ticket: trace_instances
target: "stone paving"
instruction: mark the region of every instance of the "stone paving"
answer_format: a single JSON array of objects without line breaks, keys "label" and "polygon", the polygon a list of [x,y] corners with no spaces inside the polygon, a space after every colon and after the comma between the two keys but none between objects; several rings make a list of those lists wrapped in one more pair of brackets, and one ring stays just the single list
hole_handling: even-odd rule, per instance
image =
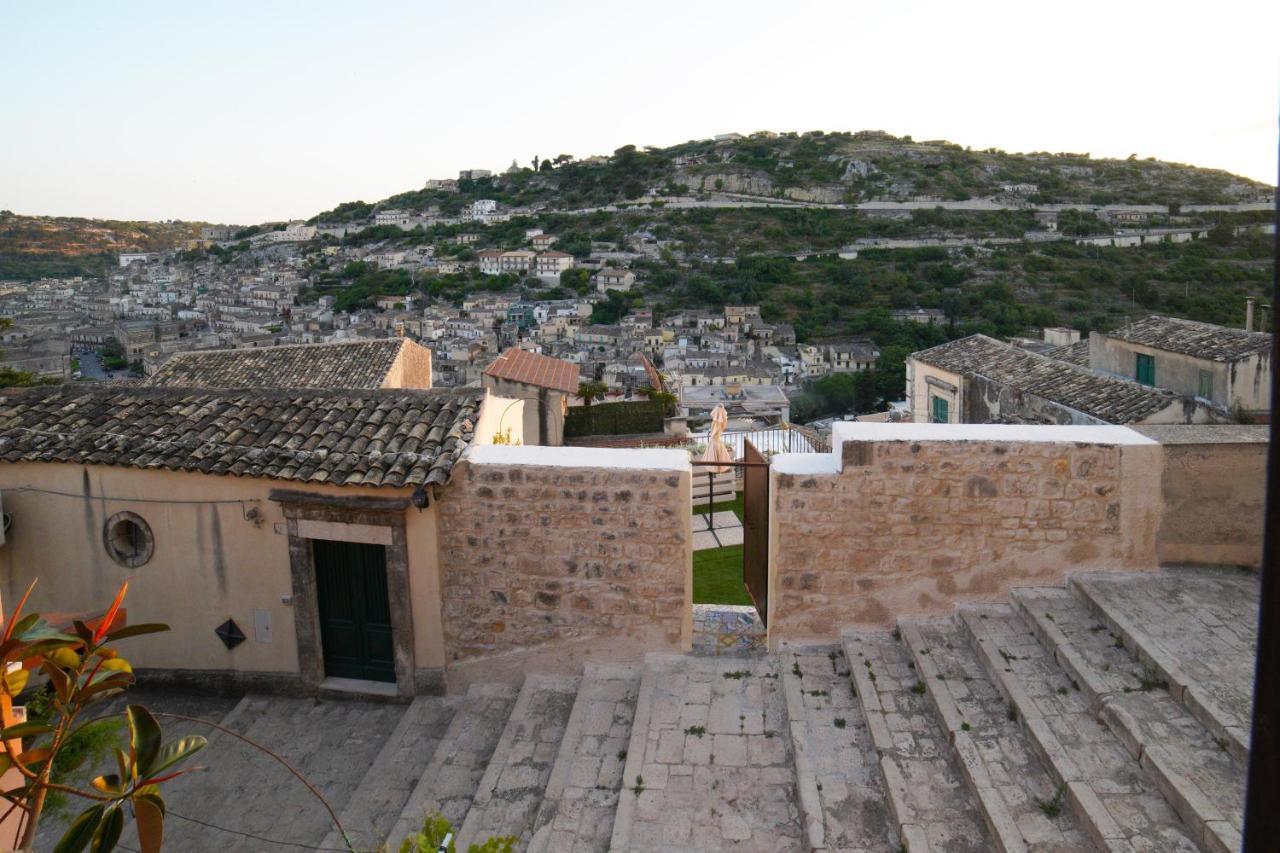
[{"label": "stone paving", "polygon": [[547,675],[528,675],[497,746],[489,761],[465,820],[458,832],[456,846],[464,850],[472,844],[497,836],[518,838],[522,846],[528,843],[542,799],[579,687],[579,678]]},{"label": "stone paving", "polygon": [[880,759],[885,795],[906,850],[944,850],[953,853],[985,853],[994,848],[974,798],[967,789],[952,753],[947,734],[938,724],[920,686],[921,682],[904,644],[887,632],[853,632],[844,634],[844,646],[860,704]]},{"label": "stone paving", "polygon": [[419,830],[426,815],[438,811],[457,828],[461,827],[492,755],[505,729],[506,723],[517,697],[517,690],[509,685],[475,684],[469,689],[448,730],[436,749],[431,760],[388,836],[392,839],[402,839]]},{"label": "stone paving", "polygon": [[1094,715],[1087,693],[1057,663],[1024,621],[1007,604],[983,607],[967,606],[960,611],[961,618],[979,650],[982,662],[1009,702],[1008,715],[1016,719],[1055,778],[1066,788],[1064,800],[1074,809],[1084,828],[1099,846],[1111,849],[1150,851],[1196,851],[1197,845],[1179,817],[1162,795],[1158,786],[1126,749],[1123,743]]},{"label": "stone paving", "polygon": [[[382,835],[397,819],[447,731],[463,699],[420,696],[409,705],[358,786],[346,808],[340,814],[343,828],[357,849],[375,849],[379,843],[391,841]],[[342,837],[335,828],[318,846],[341,849],[344,845]]]},{"label": "stone paving", "polygon": [[1009,719],[1004,701],[995,685],[991,682],[961,627],[952,619],[901,625],[901,634],[911,650],[917,670],[937,714],[952,739],[960,767],[983,812],[988,825],[1005,849],[1022,849],[1039,853],[1065,853],[1094,849],[1072,812],[1064,806],[1065,793],[1044,769],[1017,723]]},{"label": "stone paving", "polygon": [[718,659],[651,654],[646,660],[611,845],[615,851],[686,850],[789,851],[804,848],[786,725],[786,713],[776,659]]},{"label": "stone paving", "polygon": [[[253,851],[266,849],[260,838],[293,842],[269,845],[271,849],[300,850],[319,844],[333,827],[332,819],[317,798],[279,762],[229,735],[219,734],[201,760],[213,771],[204,779],[205,774],[192,774],[195,785],[185,790],[165,790],[170,812],[192,816],[215,827],[234,829],[233,833],[180,819],[166,822],[166,844],[169,849],[189,851]],[[331,702],[305,698],[247,696],[224,724],[276,753],[299,771],[340,814],[356,789],[351,768],[368,769],[405,711],[402,705],[357,701]],[[257,840],[237,833],[260,836]]]},{"label": "stone paving", "polygon": [[896,853],[899,843],[883,792],[881,773],[866,721],[855,696],[848,662],[842,649],[831,645],[782,655],[782,673],[797,780],[799,803],[804,817],[810,849]]},{"label": "stone paving", "polygon": [[1051,588],[1015,590],[1015,602],[1043,642],[1054,650],[1067,673],[1081,684],[1094,709],[1152,776],[1163,793],[1196,837],[1209,849],[1222,851],[1239,850],[1242,840],[1237,829],[1243,823],[1245,766],[1171,695],[1164,680],[1151,665],[1137,661],[1077,596],[1066,590]]},{"label": "stone paving", "polygon": [[609,849],[640,682],[640,667],[591,665],[587,665],[535,823],[536,829],[528,848],[531,853],[602,853]]},{"label": "stone paving", "polygon": [[739,545],[743,543],[744,528],[734,511],[719,511],[710,516],[706,515],[695,515],[693,521],[693,550],[708,550],[733,545]]},{"label": "stone paving", "polygon": [[1153,664],[1169,682],[1171,690],[1215,736],[1226,738],[1237,757],[1243,758],[1248,750],[1251,713],[1259,590],[1258,578],[1254,573],[1225,569],[1164,569],[1152,575],[1083,575],[1073,579],[1073,585],[1134,653]]}]

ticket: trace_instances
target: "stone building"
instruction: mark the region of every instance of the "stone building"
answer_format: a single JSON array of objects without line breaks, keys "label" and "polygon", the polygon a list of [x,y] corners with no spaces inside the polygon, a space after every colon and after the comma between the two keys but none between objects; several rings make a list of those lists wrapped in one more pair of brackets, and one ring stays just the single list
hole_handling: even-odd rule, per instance
[{"label": "stone building", "polygon": [[[579,365],[511,346],[484,369],[481,379],[483,388],[502,397],[526,401],[523,410],[523,434],[527,443],[548,446],[558,446],[564,444],[564,421],[569,398],[577,393],[579,381]],[[511,426],[510,419],[501,417],[498,427],[499,433]]]}]

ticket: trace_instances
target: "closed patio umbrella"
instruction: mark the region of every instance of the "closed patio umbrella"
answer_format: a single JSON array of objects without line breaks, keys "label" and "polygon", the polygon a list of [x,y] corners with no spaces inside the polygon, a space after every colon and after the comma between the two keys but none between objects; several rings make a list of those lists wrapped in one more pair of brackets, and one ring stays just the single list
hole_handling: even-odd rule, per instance
[{"label": "closed patio umbrella", "polygon": [[[732,453],[723,441],[723,435],[728,423],[727,413],[723,405],[717,405],[711,414],[711,424],[706,448],[700,460],[701,462],[724,463],[733,461]],[[721,474],[730,470],[727,465],[712,467],[708,466],[703,469],[716,474]]]}]

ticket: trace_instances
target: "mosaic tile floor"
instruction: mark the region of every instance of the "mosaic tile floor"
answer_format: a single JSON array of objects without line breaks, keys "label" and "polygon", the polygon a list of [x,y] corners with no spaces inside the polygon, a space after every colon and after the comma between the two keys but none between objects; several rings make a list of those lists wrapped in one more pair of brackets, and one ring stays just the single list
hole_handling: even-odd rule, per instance
[{"label": "mosaic tile floor", "polygon": [[693,625],[694,629],[693,654],[705,656],[728,656],[737,657],[763,654],[765,650],[766,631],[754,607],[710,604],[693,604]]}]

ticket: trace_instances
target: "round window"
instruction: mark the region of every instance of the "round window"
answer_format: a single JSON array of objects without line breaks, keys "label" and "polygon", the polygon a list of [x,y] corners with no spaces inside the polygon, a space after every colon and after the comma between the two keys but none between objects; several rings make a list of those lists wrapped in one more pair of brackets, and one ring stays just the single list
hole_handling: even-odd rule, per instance
[{"label": "round window", "polygon": [[104,526],[103,536],[105,548],[114,561],[127,568],[134,568],[146,564],[154,554],[154,539],[149,525],[140,515],[126,511],[117,513],[109,518]]}]

